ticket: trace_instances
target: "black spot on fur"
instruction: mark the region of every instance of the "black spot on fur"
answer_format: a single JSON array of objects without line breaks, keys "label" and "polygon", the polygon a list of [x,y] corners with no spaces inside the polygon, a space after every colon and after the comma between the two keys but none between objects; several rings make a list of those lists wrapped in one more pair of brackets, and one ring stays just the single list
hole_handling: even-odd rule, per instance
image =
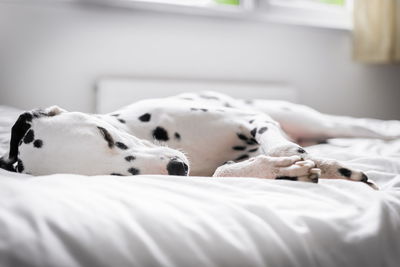
[{"label": "black spot on fur", "polygon": [[34,132],[31,128],[26,134],[24,138],[23,137],[23,142],[26,144],[31,143],[34,139]]},{"label": "black spot on fur", "polygon": [[235,146],[231,148],[234,150],[242,151],[246,149],[246,147],[244,146]]},{"label": "black spot on fur", "polygon": [[253,137],[255,137],[257,130],[257,128],[255,128],[251,130],[250,133]]},{"label": "black spot on fur", "polygon": [[368,181],[368,176],[366,174],[362,173],[362,177],[361,182],[367,183]]},{"label": "black spot on fur", "polygon": [[237,134],[238,138],[242,140],[247,141],[248,139],[248,137],[242,134],[238,133]]},{"label": "black spot on fur", "polygon": [[338,170],[338,171],[341,175],[346,177],[349,178],[350,178],[352,174],[351,170],[350,170],[346,168],[341,168],[339,169]]},{"label": "black spot on fur", "polygon": [[255,152],[260,148],[257,147],[249,150],[247,151],[251,153],[253,152]]},{"label": "black spot on fur", "polygon": [[39,139],[35,140],[33,144],[35,146],[33,147],[40,148],[43,146],[43,141]]},{"label": "black spot on fur", "polygon": [[174,137],[178,140],[182,139],[181,138],[180,134],[176,132],[175,131]]},{"label": "black spot on fur", "polygon": [[310,176],[311,182],[314,183],[318,183],[319,179],[318,175],[316,174],[314,174]]},{"label": "black spot on fur", "polygon": [[152,134],[155,139],[158,140],[164,141],[168,141],[169,139],[167,131],[164,128],[160,127],[156,127],[158,128],[154,129]]},{"label": "black spot on fur", "polygon": [[297,181],[298,179],[298,177],[284,176],[279,176],[275,178],[278,180],[284,180]]},{"label": "black spot on fur", "polygon": [[192,111],[197,111],[202,110],[200,111],[207,112],[208,110],[209,109],[202,108],[191,108]]},{"label": "black spot on fur", "polygon": [[254,121],[255,120],[250,120],[249,122],[251,125]]},{"label": "black spot on fur", "polygon": [[110,134],[105,128],[101,127],[98,126],[97,128],[99,129],[100,133],[101,133],[108,144],[109,148],[112,148],[114,145],[114,140],[112,136]]},{"label": "black spot on fur", "polygon": [[133,175],[138,175],[140,173],[139,169],[135,168],[129,168],[128,171],[130,173]]},{"label": "black spot on fur", "polygon": [[113,116],[117,117],[121,114],[111,114],[111,116]]},{"label": "black spot on fur", "polygon": [[227,161],[222,165],[226,165],[233,164],[236,162],[232,161]]},{"label": "black spot on fur", "polygon": [[299,153],[306,153],[306,152],[303,148],[299,147],[297,151]]},{"label": "black spot on fur", "polygon": [[19,159],[18,158],[17,165],[17,171],[20,173],[24,171],[24,167],[23,162]]},{"label": "black spot on fur", "polygon": [[151,114],[147,113],[144,114],[139,117],[139,120],[143,122],[147,122],[150,121],[151,117]]},{"label": "black spot on fur", "polygon": [[123,150],[129,149],[128,148],[124,143],[120,142],[115,142],[115,145],[119,148]]},{"label": "black spot on fur", "polygon": [[126,123],[126,121],[122,119],[118,119],[118,121],[122,123]]},{"label": "black spot on fur", "polygon": [[238,161],[247,159],[250,157],[246,154],[242,155],[235,159],[235,161]]},{"label": "black spot on fur", "polygon": [[109,175],[118,176],[124,176],[122,174],[118,173],[112,173]]},{"label": "black spot on fur", "polygon": [[250,145],[254,145],[259,143],[253,138],[252,138],[248,140],[247,141],[246,143]]},{"label": "black spot on fur", "polygon": [[126,161],[130,162],[136,159],[134,156],[130,155],[128,156],[126,156],[125,159]]},{"label": "black spot on fur", "polygon": [[225,103],[224,106],[228,108],[232,108],[232,107],[229,103]]},{"label": "black spot on fur", "polygon": [[261,127],[258,131],[259,134],[262,134],[268,130],[268,128],[266,127]]},{"label": "black spot on fur", "polygon": [[328,141],[326,140],[319,140],[318,139],[317,144],[328,144]]}]

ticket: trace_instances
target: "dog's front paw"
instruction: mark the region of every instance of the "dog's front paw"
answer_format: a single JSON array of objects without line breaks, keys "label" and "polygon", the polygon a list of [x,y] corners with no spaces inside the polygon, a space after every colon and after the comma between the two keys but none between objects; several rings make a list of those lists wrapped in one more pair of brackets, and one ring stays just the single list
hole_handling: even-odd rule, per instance
[{"label": "dog's front paw", "polygon": [[269,157],[264,155],[260,155],[256,157],[237,163],[226,164],[218,168],[213,175],[215,177],[252,177],[283,180],[302,181],[317,183],[321,172],[318,168],[315,168],[315,163],[309,160],[303,161],[300,156],[282,157]]},{"label": "dog's front paw", "polygon": [[318,183],[319,178],[321,174],[321,170],[317,168],[314,162],[310,160],[304,160],[299,156],[292,156],[290,157],[271,157],[270,159],[274,164],[272,171],[274,175],[273,179],[282,180],[288,180],[309,182]]}]

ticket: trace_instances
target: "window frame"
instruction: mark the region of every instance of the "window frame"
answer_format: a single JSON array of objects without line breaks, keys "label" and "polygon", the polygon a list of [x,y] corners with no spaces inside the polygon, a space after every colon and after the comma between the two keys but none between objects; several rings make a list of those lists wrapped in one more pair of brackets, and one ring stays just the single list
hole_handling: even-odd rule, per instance
[{"label": "window frame", "polygon": [[83,1],[123,7],[130,7],[140,9],[151,10],[161,12],[166,12],[215,16],[243,18],[248,20],[263,21],[288,24],[318,27],[323,28],[350,30],[352,29],[352,14],[353,0],[346,0],[346,7],[338,7],[333,5],[313,3],[306,7],[296,6],[292,4],[276,4],[277,0],[240,0],[243,2],[240,6],[232,5],[198,6],[184,5],[169,3],[163,3],[159,0],[153,3],[140,0],[80,0]]}]

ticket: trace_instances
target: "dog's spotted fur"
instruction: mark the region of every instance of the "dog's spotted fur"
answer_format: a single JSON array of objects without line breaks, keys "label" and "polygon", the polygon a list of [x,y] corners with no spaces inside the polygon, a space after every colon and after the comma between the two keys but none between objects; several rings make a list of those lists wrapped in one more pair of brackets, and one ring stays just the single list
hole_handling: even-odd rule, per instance
[{"label": "dog's spotted fur", "polygon": [[320,175],[324,178],[335,178],[366,182],[368,179],[364,173],[349,168],[336,161],[316,158],[309,154],[300,146],[288,139],[278,123],[265,113],[250,106],[251,102],[238,101],[219,93],[208,92],[200,94],[188,93],[169,98],[145,100],[138,102],[107,115],[92,115],[76,112],[68,112],[57,107],[23,113],[13,127],[8,159],[2,159],[2,167],[36,175],[64,172],[92,175],[107,174],[116,175],[165,174],[188,175],[190,165],[191,175],[216,176],[248,176],[297,181],[317,182]]}]

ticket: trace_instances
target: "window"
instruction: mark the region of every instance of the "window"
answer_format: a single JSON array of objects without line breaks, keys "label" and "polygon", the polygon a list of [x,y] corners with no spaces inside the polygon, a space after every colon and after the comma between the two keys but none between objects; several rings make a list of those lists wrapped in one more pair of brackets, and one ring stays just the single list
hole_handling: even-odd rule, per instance
[{"label": "window", "polygon": [[234,16],[241,18],[270,21],[282,23],[286,23],[324,27],[346,29],[351,29],[352,25],[351,13],[353,0],[80,0],[94,2],[98,1],[121,5],[154,10],[159,11],[176,12],[193,14]]}]

